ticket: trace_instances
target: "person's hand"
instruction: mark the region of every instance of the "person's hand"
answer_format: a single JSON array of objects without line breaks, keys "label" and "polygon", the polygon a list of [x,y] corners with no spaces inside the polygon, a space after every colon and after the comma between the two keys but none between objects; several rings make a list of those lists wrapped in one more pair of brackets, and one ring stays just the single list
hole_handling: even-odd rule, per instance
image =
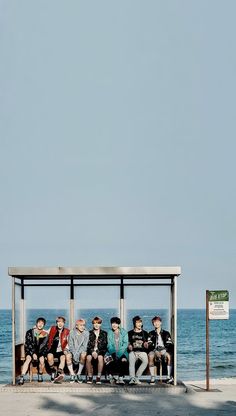
[{"label": "person's hand", "polygon": [[38,359],[37,354],[34,353],[33,356],[33,360],[37,361],[36,360]]},{"label": "person's hand", "polygon": [[129,351],[132,351],[133,349],[132,345],[130,343],[128,346]]},{"label": "person's hand", "polygon": [[97,359],[98,355],[94,350],[92,353],[92,357],[95,359]]},{"label": "person's hand", "polygon": [[144,348],[148,349],[148,342],[147,341],[143,343]]},{"label": "person's hand", "polygon": [[127,362],[127,360],[124,356],[121,360],[123,362]]}]

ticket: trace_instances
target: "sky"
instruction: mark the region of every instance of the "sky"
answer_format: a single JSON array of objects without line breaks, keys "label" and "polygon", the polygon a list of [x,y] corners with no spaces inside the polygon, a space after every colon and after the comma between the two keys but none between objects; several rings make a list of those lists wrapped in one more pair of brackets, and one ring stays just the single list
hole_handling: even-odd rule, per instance
[{"label": "sky", "polygon": [[[24,1],[0,0],[0,255],[1,309],[11,306],[11,282],[6,270],[11,266],[181,266],[182,273],[178,280],[178,308],[205,308],[205,290],[227,289],[230,293],[230,308],[236,308],[236,196],[235,189],[236,119],[235,108],[236,86],[235,23],[236,1],[199,0],[143,1],[135,0],[107,1]],[[155,292],[150,291],[147,297],[151,304],[156,304]],[[141,294],[136,296],[137,308],[140,304]],[[44,293],[45,298],[50,303],[50,294]]]}]

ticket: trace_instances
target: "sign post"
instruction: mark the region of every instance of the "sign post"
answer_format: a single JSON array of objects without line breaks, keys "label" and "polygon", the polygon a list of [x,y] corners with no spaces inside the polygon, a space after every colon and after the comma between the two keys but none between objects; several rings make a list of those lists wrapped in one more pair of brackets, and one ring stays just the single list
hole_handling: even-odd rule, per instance
[{"label": "sign post", "polygon": [[209,349],[209,320],[229,319],[229,293],[227,290],[213,291],[206,290],[206,390],[208,391],[210,390],[209,381],[210,366]]}]

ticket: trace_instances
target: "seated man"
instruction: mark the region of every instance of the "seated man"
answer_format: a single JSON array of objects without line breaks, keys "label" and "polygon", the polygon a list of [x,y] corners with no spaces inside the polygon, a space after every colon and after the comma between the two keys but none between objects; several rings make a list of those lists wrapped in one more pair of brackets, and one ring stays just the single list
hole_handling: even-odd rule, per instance
[{"label": "seated man", "polygon": [[[128,347],[129,353],[129,369],[130,379],[129,384],[141,384],[140,378],[146,368],[148,364],[148,358],[147,354],[148,344],[148,333],[142,329],[143,323],[142,325],[142,320],[140,316],[135,316],[133,319],[133,323],[134,329],[128,332],[129,343]],[[135,374],[135,364],[138,359],[141,363]]]},{"label": "seated man", "polygon": [[120,327],[121,321],[119,317],[114,317],[110,319],[111,324],[111,328],[108,332],[108,339],[107,352],[104,358],[106,365],[106,370],[109,375],[109,379],[111,384],[115,382],[114,374],[118,376],[116,382],[118,384],[125,384],[124,379],[127,370],[128,364],[128,354],[127,350],[128,344],[128,334],[125,329]]},{"label": "seated man", "polygon": [[148,355],[149,363],[149,368],[151,376],[150,384],[155,384],[154,366],[154,362],[156,358],[160,360],[163,358],[167,361],[167,382],[168,384],[173,382],[172,371],[172,357],[173,343],[169,332],[164,330],[161,328],[162,324],[162,319],[158,316],[153,316],[152,323],[155,329],[149,333],[149,349],[150,351]]},{"label": "seated man", "polygon": [[97,361],[98,370],[96,380],[96,384],[101,384],[101,376],[104,364],[104,356],[106,352],[107,348],[107,332],[101,329],[102,319],[96,316],[92,321],[93,329],[89,331],[89,338],[87,350],[87,356],[86,365],[88,376],[87,383],[91,384],[93,381],[93,367],[94,361]]},{"label": "seated man", "polygon": [[36,325],[31,329],[26,332],[25,341],[25,353],[26,359],[22,367],[21,375],[18,384],[23,386],[24,382],[24,377],[29,368],[29,364],[33,361],[38,362],[38,382],[43,382],[43,372],[45,365],[45,357],[47,353],[47,349],[48,333],[44,329],[46,322],[45,318],[39,317],[36,321]]},{"label": "seated man", "polygon": [[[48,353],[47,357],[49,366],[51,371],[51,382],[58,382],[62,381],[64,377],[63,372],[65,365],[65,356],[68,351],[68,343],[69,329],[65,328],[65,323],[66,319],[60,315],[56,320],[56,326],[51,326],[48,339]],[[56,357],[59,361],[59,365],[57,371],[54,366],[54,360]]]},{"label": "seated man", "polygon": [[[81,375],[85,363],[87,352],[87,347],[89,336],[89,332],[85,328],[85,319],[78,319],[76,322],[75,328],[70,332],[68,344],[69,346],[69,351],[66,357],[66,361],[68,369],[70,373],[70,382],[73,383],[76,381],[79,383],[83,382]],[[77,374],[75,375],[73,364],[77,369]]]}]

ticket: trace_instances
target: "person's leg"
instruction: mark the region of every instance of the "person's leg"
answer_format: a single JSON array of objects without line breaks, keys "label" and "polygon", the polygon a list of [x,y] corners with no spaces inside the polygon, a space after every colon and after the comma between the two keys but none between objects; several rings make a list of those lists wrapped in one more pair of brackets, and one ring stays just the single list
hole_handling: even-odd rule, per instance
[{"label": "person's leg", "polygon": [[127,372],[128,363],[126,357],[124,356],[115,361],[117,365],[117,370],[118,378],[116,382],[117,384],[121,384],[123,385],[125,384],[124,379],[124,377]]},{"label": "person's leg", "polygon": [[54,365],[54,355],[52,353],[48,353],[47,356],[47,360],[50,368],[52,368]]},{"label": "person's leg", "polygon": [[38,375],[38,382],[43,382],[43,373],[45,366],[45,360],[44,356],[40,356],[39,359]]},{"label": "person's leg", "polygon": [[96,380],[96,384],[101,384],[101,377],[103,369],[104,363],[104,357],[102,355],[98,355],[98,359],[97,357],[98,363],[98,368]]},{"label": "person's leg", "polygon": [[66,358],[64,353],[60,355],[59,360],[59,365],[58,370],[62,370],[60,371],[63,372],[65,366],[65,362]]},{"label": "person's leg", "polygon": [[71,353],[67,353],[66,356],[66,361],[67,367],[71,376],[74,376],[75,375],[73,367],[72,356],[72,354]]},{"label": "person's leg", "polygon": [[55,372],[54,363],[54,355],[52,353],[48,353],[47,356],[48,366],[49,364],[51,374]]},{"label": "person's leg", "polygon": [[83,370],[85,364],[86,358],[86,354],[87,356],[86,352],[84,352],[80,354],[79,369],[78,367],[77,377],[77,381],[78,383],[82,383],[83,381],[81,374]]},{"label": "person's leg", "polygon": [[92,383],[93,372],[92,359],[92,355],[87,355],[86,362],[86,367],[88,378],[87,382],[90,383]]},{"label": "person's leg", "polygon": [[142,375],[146,368],[148,364],[148,357],[146,352],[139,352],[138,355],[138,357],[141,361],[141,363],[136,373],[136,375],[138,378]]},{"label": "person's leg", "polygon": [[76,374],[81,375],[83,369],[85,364],[87,354],[85,353],[87,352],[84,352],[80,354],[80,358],[79,365],[78,373]]},{"label": "person's leg", "polygon": [[114,361],[110,361],[109,364],[108,363],[105,368],[106,370],[107,375],[108,373],[108,378],[111,384],[113,384],[115,381],[114,375],[116,370],[115,361],[113,360]]},{"label": "person's leg", "polygon": [[135,365],[136,359],[137,361],[136,355],[132,350],[129,354],[129,375],[131,380],[130,380],[131,382],[134,378],[135,380]]},{"label": "person's leg", "polygon": [[155,383],[155,368],[154,363],[155,355],[154,351],[151,351],[148,355],[148,361],[149,369],[151,377],[150,383],[152,384]]},{"label": "person's leg", "polygon": [[29,366],[30,362],[31,364],[32,358],[29,354],[28,356],[27,354],[26,359],[22,367],[21,376],[23,376],[27,373]]},{"label": "person's leg", "polygon": [[165,355],[165,359],[167,363],[167,372],[168,382],[170,379],[171,383],[173,381],[172,374],[172,358],[170,353],[166,352],[165,351],[164,357]]}]

